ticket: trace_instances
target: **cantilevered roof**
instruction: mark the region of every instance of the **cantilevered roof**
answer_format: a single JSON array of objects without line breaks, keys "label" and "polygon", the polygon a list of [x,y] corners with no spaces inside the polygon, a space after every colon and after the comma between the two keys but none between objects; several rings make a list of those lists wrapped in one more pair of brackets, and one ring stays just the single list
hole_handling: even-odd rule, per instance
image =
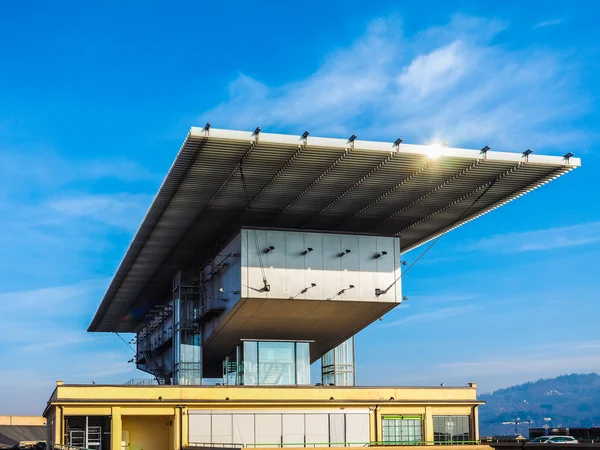
[{"label": "cantilevered roof", "polygon": [[135,331],[140,327],[144,313],[154,305],[164,303],[169,295],[172,277],[178,269],[204,264],[220,244],[233,236],[241,226],[336,231],[401,237],[402,252],[406,252],[449,230],[468,222],[580,166],[579,158],[462,149],[436,146],[411,145],[399,142],[378,142],[275,134],[193,127],[190,131],[119,267],[89,327],[89,331]]}]

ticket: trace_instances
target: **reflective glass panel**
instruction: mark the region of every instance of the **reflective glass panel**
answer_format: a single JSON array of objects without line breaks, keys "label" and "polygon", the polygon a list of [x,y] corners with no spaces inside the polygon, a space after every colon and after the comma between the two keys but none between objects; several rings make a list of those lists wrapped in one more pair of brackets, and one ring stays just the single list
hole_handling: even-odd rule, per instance
[{"label": "reflective glass panel", "polygon": [[244,374],[243,379],[243,383],[246,385],[258,385],[258,343],[254,341],[243,341],[243,370]]},{"label": "reflective glass panel", "polygon": [[296,342],[296,384],[301,385],[306,384],[310,384],[310,364],[309,347],[309,343],[305,342]]},{"label": "reflective glass panel", "polygon": [[258,376],[258,385],[288,385],[295,384],[295,342],[258,342],[258,361],[259,365]]}]

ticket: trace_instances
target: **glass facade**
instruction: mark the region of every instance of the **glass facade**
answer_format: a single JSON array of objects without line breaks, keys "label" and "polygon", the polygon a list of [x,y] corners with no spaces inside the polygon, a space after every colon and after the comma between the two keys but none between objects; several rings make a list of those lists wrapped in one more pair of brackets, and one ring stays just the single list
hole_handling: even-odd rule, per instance
[{"label": "glass facade", "polygon": [[322,381],[323,385],[349,386],[355,386],[355,365],[354,358],[355,348],[354,337],[352,337],[327,353],[322,358]]},{"label": "glass facade", "polygon": [[433,416],[434,428],[434,441],[441,444],[445,443],[449,444],[458,442],[471,441],[470,424],[470,416]]},{"label": "glass facade", "polygon": [[417,444],[421,443],[423,439],[422,428],[422,416],[384,416],[382,422],[383,443],[387,445],[404,445]]},{"label": "glass facade", "polygon": [[180,272],[175,278],[173,283],[174,287],[173,294],[175,331],[174,338],[174,383],[181,385],[202,385],[202,371],[201,367],[202,353],[201,336],[197,331],[194,322],[198,317],[201,300],[198,280],[192,276]]},{"label": "glass facade", "polygon": [[[310,367],[309,342],[250,341],[244,341],[238,354],[236,370],[230,369],[229,372],[238,372],[241,376],[235,380],[235,384],[254,385],[287,385],[310,384]],[[229,376],[227,383],[232,384],[233,379]]]}]

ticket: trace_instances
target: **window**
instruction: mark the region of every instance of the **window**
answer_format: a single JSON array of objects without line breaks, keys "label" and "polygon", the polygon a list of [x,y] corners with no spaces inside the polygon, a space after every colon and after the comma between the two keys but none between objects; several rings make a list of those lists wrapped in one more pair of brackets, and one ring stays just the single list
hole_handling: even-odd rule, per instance
[{"label": "window", "polygon": [[434,426],[434,440],[437,444],[462,442],[471,440],[470,433],[470,423],[469,416],[433,416]]},{"label": "window", "polygon": [[354,386],[355,382],[354,347],[354,337],[351,338],[331,350],[322,357],[322,377],[324,385],[334,384],[338,386]]},{"label": "window", "polygon": [[310,384],[310,365],[309,342],[252,341],[243,341],[243,385],[283,385]]},{"label": "window", "polygon": [[295,384],[295,342],[273,342],[263,341],[258,343],[258,353],[259,362],[258,385],[291,385]]},{"label": "window", "polygon": [[417,444],[422,442],[422,416],[384,416],[382,421],[383,443],[389,445],[396,445]]}]

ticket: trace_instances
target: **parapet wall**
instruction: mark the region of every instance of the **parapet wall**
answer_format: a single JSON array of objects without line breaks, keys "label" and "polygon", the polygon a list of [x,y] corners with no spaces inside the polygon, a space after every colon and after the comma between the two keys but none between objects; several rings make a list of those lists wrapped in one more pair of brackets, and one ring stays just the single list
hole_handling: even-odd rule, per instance
[{"label": "parapet wall", "polygon": [[9,415],[0,415],[0,425],[19,426],[46,426],[46,419],[41,416],[31,416]]}]

